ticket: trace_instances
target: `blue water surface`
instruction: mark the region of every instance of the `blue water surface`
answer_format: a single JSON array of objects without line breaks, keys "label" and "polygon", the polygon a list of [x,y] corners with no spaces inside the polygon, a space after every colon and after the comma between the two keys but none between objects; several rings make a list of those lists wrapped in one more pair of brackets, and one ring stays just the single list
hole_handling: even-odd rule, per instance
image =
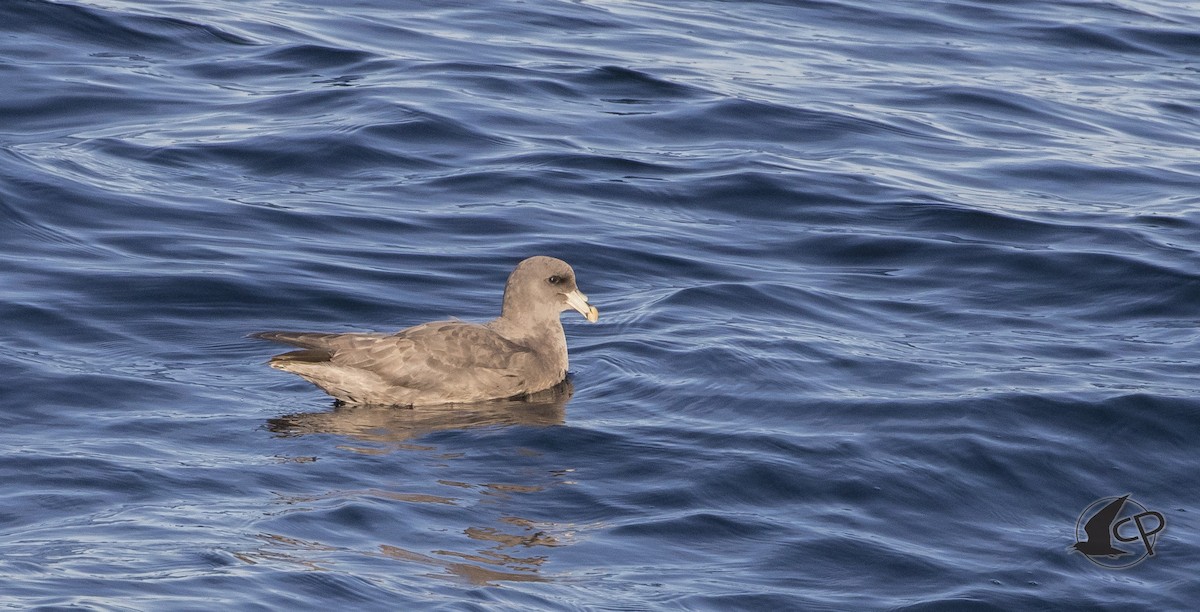
[{"label": "blue water surface", "polygon": [[[1067,610],[1189,609],[1200,596],[1200,156],[1200,14],[1190,2],[799,1],[788,2],[253,0],[3,0],[0,20],[0,608],[108,610]],[[602,316],[596,326],[566,312],[573,387],[532,401],[421,409],[342,407],[302,380],[265,367],[276,347],[244,337],[262,328],[381,332],[449,316],[481,321],[497,315],[504,280],[518,260],[537,253],[567,259]],[[1071,550],[1081,512],[1098,499],[1126,494],[1166,518],[1153,555],[1131,569],[1108,569]]]}]

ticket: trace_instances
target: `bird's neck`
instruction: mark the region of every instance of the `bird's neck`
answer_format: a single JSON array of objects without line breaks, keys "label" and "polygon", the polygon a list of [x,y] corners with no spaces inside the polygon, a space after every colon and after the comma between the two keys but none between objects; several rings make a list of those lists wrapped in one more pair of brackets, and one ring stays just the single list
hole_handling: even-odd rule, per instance
[{"label": "bird's neck", "polygon": [[525,345],[533,343],[541,344],[548,343],[558,344],[563,343],[564,331],[561,322],[557,317],[551,318],[525,317],[511,316],[511,313],[507,313],[490,323],[492,329],[509,340]]}]

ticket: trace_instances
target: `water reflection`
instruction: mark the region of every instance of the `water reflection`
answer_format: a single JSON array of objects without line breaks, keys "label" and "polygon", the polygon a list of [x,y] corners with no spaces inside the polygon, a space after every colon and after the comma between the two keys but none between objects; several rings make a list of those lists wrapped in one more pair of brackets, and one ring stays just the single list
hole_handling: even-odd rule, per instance
[{"label": "water reflection", "polygon": [[291,414],[267,420],[268,430],[281,435],[301,435],[319,433],[343,435],[359,440],[380,443],[402,443],[437,431],[513,425],[538,426],[562,425],[565,420],[565,407],[575,390],[570,379],[553,388],[518,400],[501,400],[468,404],[403,408],[387,406],[337,405],[331,411]]},{"label": "water reflection", "polygon": [[248,565],[275,564],[293,565],[310,571],[331,571],[338,566],[346,566],[350,557],[373,558],[385,558],[409,564],[414,564],[442,571],[426,573],[428,577],[454,580],[481,586],[494,586],[501,582],[550,582],[551,578],[538,573],[539,566],[547,560],[545,556],[520,557],[507,554],[497,550],[482,550],[475,554],[438,550],[425,554],[388,544],[380,544],[377,551],[358,551],[274,533],[260,533],[255,537],[262,543],[255,550],[231,552],[233,557]]},{"label": "water reflection", "polygon": [[[272,563],[294,565],[307,570],[326,571],[335,566],[343,568],[371,559],[385,559],[429,568],[425,576],[485,586],[509,582],[544,582],[554,579],[545,573],[549,550],[571,544],[582,527],[574,524],[532,520],[515,516],[535,496],[552,495],[556,486],[572,484],[573,469],[541,469],[519,472],[504,471],[505,482],[471,482],[447,477],[445,460],[463,457],[459,455],[438,454],[438,474],[424,482],[409,480],[402,490],[393,490],[390,482],[368,488],[335,490],[306,495],[281,495],[279,501],[287,510],[271,513],[279,521],[257,536],[259,546],[233,555],[246,564]],[[412,443],[423,436],[438,431],[516,425],[544,427],[562,425],[573,388],[569,380],[555,388],[524,399],[449,406],[409,408],[339,405],[327,411],[286,415],[267,421],[268,429],[281,437],[328,433],[365,443],[361,447],[340,449],[377,455],[408,451],[426,455],[438,447]],[[361,506],[364,517],[379,510],[382,501],[386,514],[405,519],[376,534],[379,540],[371,549],[331,545],[311,530],[310,516],[339,516],[339,510]],[[425,540],[431,532],[461,535],[434,550],[405,544]],[[406,504],[440,508],[432,512],[407,512]],[[539,456],[529,449],[513,449],[519,457]],[[525,473],[533,482],[512,482],[516,473]],[[351,528],[363,530],[363,523],[357,521]]]}]

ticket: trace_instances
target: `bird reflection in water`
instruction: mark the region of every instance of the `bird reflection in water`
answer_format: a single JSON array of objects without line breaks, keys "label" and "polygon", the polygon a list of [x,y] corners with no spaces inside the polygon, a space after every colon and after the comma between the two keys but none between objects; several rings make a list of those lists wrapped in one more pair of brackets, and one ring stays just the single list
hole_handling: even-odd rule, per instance
[{"label": "bird reflection in water", "polygon": [[[291,562],[320,571],[328,564],[345,564],[344,555],[410,562],[437,570],[427,575],[482,585],[493,585],[504,582],[543,582],[550,579],[541,572],[548,556],[535,552],[570,544],[581,526],[502,516],[492,525],[464,527],[461,531],[469,541],[468,550],[437,550],[419,552],[391,544],[379,544],[375,551],[356,551],[309,540],[276,534],[260,534],[261,548],[234,555],[246,563]],[[522,426],[547,427],[565,423],[565,407],[574,390],[569,378],[556,387],[525,398],[456,405],[407,408],[341,404],[328,411],[292,414],[270,419],[266,427],[278,436],[301,436],[311,434],[330,434],[359,441],[362,447],[341,449],[370,454],[382,454],[405,450],[433,450],[412,442],[433,432],[487,427]],[[341,490],[313,496],[288,496],[281,501],[291,507],[287,513],[315,510],[350,499],[382,499],[405,503],[435,504],[460,507],[470,514],[469,521],[479,521],[468,495],[481,495],[493,499],[541,493],[547,488],[541,485],[489,483],[475,484],[438,479],[437,487],[451,487],[454,492],[446,496],[379,490]],[[553,470],[552,482],[562,483],[570,470]]]},{"label": "bird reflection in water", "polygon": [[466,429],[496,426],[550,426],[563,424],[565,420],[565,407],[575,389],[569,378],[555,387],[520,399],[497,400],[467,404],[455,404],[407,408],[388,406],[339,404],[331,411],[291,414],[267,420],[268,429],[277,434],[288,436],[311,434],[335,434],[367,442],[382,443],[403,443],[437,431]]}]

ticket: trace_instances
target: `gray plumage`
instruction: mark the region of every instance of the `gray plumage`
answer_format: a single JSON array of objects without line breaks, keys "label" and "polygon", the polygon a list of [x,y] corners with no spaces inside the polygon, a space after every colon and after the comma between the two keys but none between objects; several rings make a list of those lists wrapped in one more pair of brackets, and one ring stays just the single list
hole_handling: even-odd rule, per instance
[{"label": "gray plumage", "polygon": [[301,349],[272,357],[270,367],[300,375],[342,402],[356,404],[417,405],[476,402],[492,399],[519,397],[548,389],[565,380],[568,366],[567,346],[559,314],[573,308],[595,323],[599,313],[577,288],[573,269],[561,260],[537,255],[521,262],[509,277],[504,293],[501,316],[483,325],[454,320],[425,323],[394,333],[320,333],[273,331],[257,333],[254,337],[293,345]]}]

